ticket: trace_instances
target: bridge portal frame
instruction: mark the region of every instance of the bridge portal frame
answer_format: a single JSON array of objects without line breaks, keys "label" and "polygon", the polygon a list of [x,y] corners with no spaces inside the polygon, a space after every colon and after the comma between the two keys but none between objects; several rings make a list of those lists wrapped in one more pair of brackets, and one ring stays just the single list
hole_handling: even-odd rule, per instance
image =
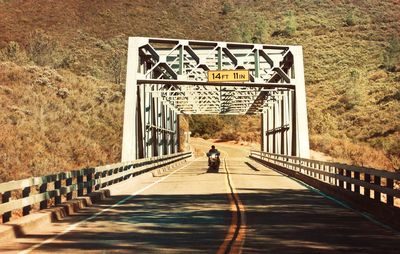
[{"label": "bridge portal frame", "polygon": [[[306,100],[302,46],[271,45],[168,39],[140,37],[129,37],[128,52],[122,149],[122,161],[131,161],[136,159],[170,154],[178,152],[179,142],[179,114],[261,114],[261,143],[262,151],[309,158],[309,147]],[[207,82],[207,70],[250,69],[250,82],[211,83]]]}]

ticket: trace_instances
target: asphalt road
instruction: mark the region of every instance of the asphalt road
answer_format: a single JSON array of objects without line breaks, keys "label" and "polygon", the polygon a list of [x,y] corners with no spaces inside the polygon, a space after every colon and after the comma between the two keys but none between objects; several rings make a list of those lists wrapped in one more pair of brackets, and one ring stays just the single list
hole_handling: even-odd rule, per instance
[{"label": "asphalt road", "polygon": [[[154,177],[149,173],[113,186],[111,190],[112,197],[63,220],[44,227],[39,232],[30,232],[24,237],[12,242],[0,243],[0,253],[48,253],[56,251],[62,253],[303,253],[399,253],[398,245],[399,235],[371,221],[352,210],[343,206],[296,181],[263,166],[245,157],[248,151],[225,145],[217,145],[222,152],[222,163],[218,171],[208,170],[206,157],[199,157],[188,163],[161,176]],[[209,145],[199,142],[194,142],[197,151],[207,150]]]}]

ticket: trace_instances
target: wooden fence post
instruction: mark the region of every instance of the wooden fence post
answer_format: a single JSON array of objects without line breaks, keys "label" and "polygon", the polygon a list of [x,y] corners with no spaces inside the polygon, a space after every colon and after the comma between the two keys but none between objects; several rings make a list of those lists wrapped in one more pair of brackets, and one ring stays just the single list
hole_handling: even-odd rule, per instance
[{"label": "wooden fence post", "polygon": [[[47,183],[44,183],[40,185],[39,190],[40,193],[44,193],[47,192]],[[40,202],[40,209],[43,210],[41,209],[46,209],[48,206],[48,200],[44,200]]]},{"label": "wooden fence post", "polygon": [[[354,191],[355,193],[360,194],[360,186],[358,184],[354,184]],[[360,172],[355,171],[354,174],[354,179],[359,180],[360,180]]]},{"label": "wooden fence post", "polygon": [[[68,178],[66,180],[66,185],[67,187],[72,185],[72,177]],[[67,193],[66,198],[67,200],[71,200],[73,195],[73,194],[72,190],[71,192]]]},{"label": "wooden fence post", "polygon": [[[7,191],[3,193],[2,198],[2,203],[6,203],[9,202],[11,196],[11,192],[9,191]],[[3,223],[8,222],[10,220],[11,216],[11,211],[7,212],[5,212],[2,216]]]},{"label": "wooden fence post", "polygon": [[93,172],[91,170],[92,170],[91,168],[90,173],[89,171],[86,176],[87,188],[87,194],[92,193],[93,189],[93,185],[91,181],[93,180]]},{"label": "wooden fence post", "polygon": [[[29,197],[31,191],[31,187],[29,186],[27,187],[25,187],[22,192],[22,196],[23,198],[28,197]],[[28,205],[23,207],[23,216],[25,216],[29,214],[31,209],[31,205]]]},{"label": "wooden fence post", "polygon": [[[386,179],[386,187],[391,189],[392,191],[394,187],[394,183],[393,179],[387,178]],[[391,206],[395,205],[394,204],[394,197],[388,194],[386,194],[387,200],[387,204]]]},{"label": "wooden fence post", "polygon": [[[374,190],[374,199],[377,201],[381,202],[381,193],[378,191]],[[381,177],[379,176],[374,175],[374,184],[375,184],[379,186],[381,186]]]},{"label": "wooden fence post", "polygon": [[83,171],[82,169],[79,173],[78,177],[77,175],[78,192],[78,196],[83,196],[83,193],[84,189],[82,185],[83,183],[83,177],[82,173]]},{"label": "wooden fence post", "polygon": [[[61,188],[61,179],[57,180],[56,179],[54,186],[56,190],[60,190]],[[61,204],[61,193],[59,196],[58,193],[55,197],[55,203],[56,205]]]},{"label": "wooden fence post", "polygon": [[[338,179],[338,184],[340,188],[344,188],[344,184],[343,180]],[[342,168],[338,168],[338,175],[343,176],[344,174],[344,170]]]},{"label": "wooden fence post", "polygon": [[[369,200],[371,197],[371,191],[370,189],[365,187],[364,190],[364,196],[366,196]],[[372,182],[371,181],[371,175],[367,173],[364,173],[364,181],[368,183]]]}]

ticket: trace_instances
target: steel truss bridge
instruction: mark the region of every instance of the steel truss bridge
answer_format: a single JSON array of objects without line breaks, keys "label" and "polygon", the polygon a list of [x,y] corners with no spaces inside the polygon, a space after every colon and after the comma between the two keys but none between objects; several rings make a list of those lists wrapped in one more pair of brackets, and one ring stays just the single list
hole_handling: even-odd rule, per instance
[{"label": "steel truss bridge", "polygon": [[[212,253],[223,254],[254,253],[375,253],[399,253],[400,207],[400,173],[309,159],[309,150],[302,50],[301,46],[285,46],[131,37],[129,41],[124,120],[122,162],[13,181],[0,183],[0,253],[43,253],[47,252],[70,253],[115,253]],[[220,168],[208,168],[205,153],[212,143],[204,140],[192,139],[191,144],[198,153],[194,155],[191,151],[178,152],[179,114],[256,114],[262,116],[262,151],[252,151],[229,144],[217,144],[221,154]],[[208,82],[207,71],[226,70],[249,70],[249,82]]]},{"label": "steel truss bridge", "polygon": [[[309,158],[309,148],[302,46],[285,46],[171,39],[132,37],[129,40],[125,103],[122,161],[126,161],[176,152],[178,144],[178,114],[231,114],[235,115],[256,114],[262,116],[262,151]],[[211,70],[243,70],[249,70],[250,78],[248,82],[231,82],[209,83],[207,77],[207,72]]]}]

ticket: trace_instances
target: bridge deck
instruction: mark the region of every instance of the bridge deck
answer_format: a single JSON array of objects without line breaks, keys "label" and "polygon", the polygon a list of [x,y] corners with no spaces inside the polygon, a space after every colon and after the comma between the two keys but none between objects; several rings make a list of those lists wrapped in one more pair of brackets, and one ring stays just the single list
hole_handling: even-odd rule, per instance
[{"label": "bridge deck", "polygon": [[[198,158],[181,168],[172,170],[162,176],[154,177],[149,174],[118,184],[110,190],[113,197],[64,220],[42,228],[41,232],[29,232],[24,238],[19,238],[14,242],[0,244],[0,252],[23,250],[35,252],[61,252],[70,253],[82,251],[93,253],[217,253],[241,253],[286,253],[334,253],[338,252],[373,253],[398,253],[397,243],[400,238],[396,233],[379,226],[357,213],[342,206],[297,182],[250,160],[241,158],[246,152],[219,145],[226,162],[226,168],[222,163],[218,172],[207,172],[206,157]],[[230,183],[236,194],[232,196]]]}]

